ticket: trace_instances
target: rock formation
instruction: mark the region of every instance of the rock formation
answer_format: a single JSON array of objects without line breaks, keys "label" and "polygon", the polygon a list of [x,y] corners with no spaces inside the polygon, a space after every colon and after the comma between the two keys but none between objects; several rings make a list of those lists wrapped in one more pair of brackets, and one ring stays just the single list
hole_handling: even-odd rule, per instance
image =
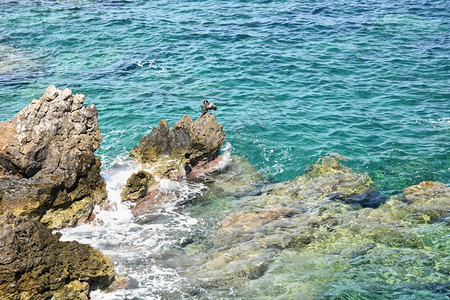
[{"label": "rock formation", "polygon": [[149,188],[154,185],[154,181],[153,176],[149,173],[144,171],[140,171],[133,174],[128,179],[125,186],[122,191],[121,195],[123,200],[135,200],[145,196],[148,192]]},{"label": "rock formation", "polygon": [[88,245],[75,242],[63,242],[59,241],[60,234],[53,235],[50,230],[38,222],[14,215],[10,212],[0,217],[0,299],[87,299],[90,291],[98,288],[103,289],[108,287],[114,279],[114,269],[108,257],[104,256],[101,252]]},{"label": "rock formation", "polygon": [[[193,174],[197,175],[203,173],[220,162],[219,150],[223,143],[225,138],[225,134],[223,130],[223,126],[217,122],[215,116],[209,113],[205,113],[194,122],[189,116],[184,116],[170,129],[167,121],[161,120],[159,126],[155,127],[150,134],[144,137],[140,140],[139,145],[133,148],[130,153],[131,157],[141,163],[144,171],[132,174],[121,194],[123,200],[133,200],[135,201],[143,199],[147,202],[158,198],[157,203],[169,198],[160,196],[156,189],[157,185],[162,179],[179,180],[185,178],[188,174]],[[140,208],[149,205],[139,205]],[[137,201],[141,204],[142,201]]]},{"label": "rock formation", "polygon": [[73,95],[69,88],[62,91],[50,86],[39,100],[34,100],[10,121],[0,122],[0,214],[10,210],[14,215],[21,215],[41,222],[51,229],[74,225],[78,222],[86,221],[95,205],[103,201],[106,197],[105,181],[100,177],[100,160],[94,155],[94,151],[99,147],[102,139],[97,121],[97,111],[94,105],[84,106],[85,95]]},{"label": "rock formation", "polygon": [[201,162],[210,161],[218,157],[220,147],[224,143],[225,135],[222,125],[218,123],[214,115],[207,113],[194,122],[189,116],[183,116],[178,122],[174,124],[171,131],[166,120],[161,120],[159,126],[155,127],[150,134],[141,139],[138,146],[134,147],[130,153],[133,158],[142,163],[155,163],[163,157],[168,157],[173,160],[176,160],[182,163],[187,173],[196,165]]}]

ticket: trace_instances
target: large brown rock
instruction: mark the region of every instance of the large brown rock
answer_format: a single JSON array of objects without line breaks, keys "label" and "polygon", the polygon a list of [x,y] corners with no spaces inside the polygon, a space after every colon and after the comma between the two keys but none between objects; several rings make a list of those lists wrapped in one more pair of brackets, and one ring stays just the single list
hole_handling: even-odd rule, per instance
[{"label": "large brown rock", "polygon": [[75,242],[63,242],[59,241],[60,234],[53,235],[50,230],[38,222],[15,216],[9,212],[0,217],[0,299],[88,299],[89,291],[100,288],[105,289],[114,281],[114,268],[108,257],[104,256],[101,252],[88,245]]},{"label": "large brown rock", "polygon": [[103,201],[107,197],[105,183],[100,174],[100,160],[94,155],[94,151],[99,147],[102,139],[97,120],[97,111],[94,105],[84,106],[85,96],[79,94],[73,95],[69,89],[59,90],[51,85],[39,100],[34,100],[10,121],[0,122],[0,214],[8,211],[40,221],[50,228],[59,228],[72,225],[87,220],[95,205]]},{"label": "large brown rock", "polygon": [[197,177],[210,171],[218,166],[222,159],[219,155],[219,151],[225,139],[225,133],[222,125],[218,123],[214,115],[206,113],[194,122],[191,117],[185,115],[170,129],[167,121],[161,120],[159,126],[155,127],[149,135],[143,137],[138,144],[130,152],[130,156],[142,164],[142,170],[131,175],[121,193],[122,199],[133,201],[137,204],[135,211],[142,211],[142,207],[146,211],[165,201],[169,201],[169,197],[160,193],[157,188],[159,182],[163,179],[177,180]]},{"label": "large brown rock", "polygon": [[170,131],[167,121],[161,120],[159,126],[155,127],[150,134],[144,137],[140,140],[139,145],[133,148],[130,153],[133,158],[142,163],[154,163],[158,161],[163,157],[167,157],[173,160],[177,160],[184,164],[187,173],[196,165],[202,161],[210,161],[218,157],[219,150],[223,143],[225,138],[225,133],[222,125],[218,123],[214,115],[207,113],[200,117],[194,123],[191,117],[184,115],[173,127]]}]

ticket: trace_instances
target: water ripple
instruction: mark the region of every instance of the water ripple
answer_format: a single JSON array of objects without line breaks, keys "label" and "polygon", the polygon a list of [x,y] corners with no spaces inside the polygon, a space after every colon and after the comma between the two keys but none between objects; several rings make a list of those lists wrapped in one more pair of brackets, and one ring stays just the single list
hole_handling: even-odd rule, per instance
[{"label": "water ripple", "polygon": [[206,98],[213,100],[218,107],[217,119],[224,124],[228,141],[234,145],[236,153],[247,158],[278,181],[293,178],[322,153],[337,152],[353,158],[352,163],[373,175],[378,185],[387,191],[397,191],[409,184],[425,180],[437,180],[450,183],[449,167],[450,67],[450,15],[447,0],[431,2],[371,0],[360,3],[345,0],[304,3],[293,1],[171,1],[136,2],[132,1],[2,1],[0,8],[0,57],[24,53],[15,63],[11,72],[0,74],[0,119],[9,119],[33,98],[39,97],[49,83],[87,94],[87,102],[97,104],[104,141],[99,153],[105,160],[105,167],[118,155],[127,151],[163,117],[172,124],[184,114],[198,115],[200,102]]}]

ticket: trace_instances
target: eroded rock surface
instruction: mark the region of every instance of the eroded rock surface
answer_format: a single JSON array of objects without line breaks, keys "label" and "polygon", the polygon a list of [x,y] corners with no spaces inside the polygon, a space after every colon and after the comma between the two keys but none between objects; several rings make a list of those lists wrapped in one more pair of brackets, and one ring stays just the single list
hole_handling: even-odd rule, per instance
[{"label": "eroded rock surface", "polygon": [[104,256],[101,252],[88,245],[75,242],[63,242],[59,241],[60,234],[52,234],[51,230],[47,228],[38,222],[14,215],[9,212],[0,217],[0,299],[88,299],[90,290],[107,288],[114,280],[114,268],[108,257]]},{"label": "eroded rock surface", "polygon": [[170,129],[167,121],[161,120],[159,126],[155,127],[150,134],[142,138],[137,146],[131,150],[130,156],[142,164],[142,171],[132,174],[121,194],[123,200],[130,200],[135,202],[133,212],[139,215],[170,199],[167,194],[161,194],[158,185],[162,180],[169,180],[176,181],[195,178],[212,170],[219,167],[223,159],[219,155],[219,150],[225,140],[225,133],[222,125],[218,123],[214,115],[206,113],[194,122],[189,116],[184,116]]},{"label": "eroded rock surface", "polygon": [[87,220],[95,205],[103,201],[106,197],[105,183],[100,174],[100,160],[94,155],[94,151],[99,147],[102,139],[97,120],[97,111],[94,105],[84,106],[85,96],[79,94],[73,95],[69,89],[59,90],[51,85],[39,100],[34,100],[10,121],[0,122],[0,214],[8,211],[40,221],[50,228],[59,228],[72,225]]},{"label": "eroded rock surface", "polygon": [[173,126],[171,131],[166,120],[162,120],[159,125],[153,129],[150,135],[144,137],[140,140],[139,145],[133,148],[130,154],[133,158],[142,163],[154,163],[161,159],[161,157],[167,156],[173,160],[177,160],[183,163],[187,172],[200,161],[210,161],[216,158],[225,138],[225,133],[222,125],[218,123],[214,115],[207,113],[193,122],[191,117],[185,115],[177,122]]}]

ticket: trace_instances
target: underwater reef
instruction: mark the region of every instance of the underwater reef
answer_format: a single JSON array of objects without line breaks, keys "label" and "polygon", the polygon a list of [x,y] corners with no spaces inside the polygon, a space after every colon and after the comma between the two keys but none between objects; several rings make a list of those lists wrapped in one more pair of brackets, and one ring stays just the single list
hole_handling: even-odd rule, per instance
[{"label": "underwater reef", "polygon": [[[377,192],[367,174],[356,172],[341,163],[347,158],[334,154],[321,159],[302,175],[291,181],[264,185],[258,191],[248,190],[248,195],[239,194],[239,200],[226,210],[217,224],[212,225],[210,235],[187,244],[184,248],[186,257],[185,276],[196,278],[195,286],[214,291],[213,295],[227,298],[233,289],[233,297],[241,297],[269,299],[275,298],[290,299],[294,297],[307,299],[396,299],[395,292],[391,295],[385,290],[387,285],[392,292],[398,289],[424,289],[424,298],[443,299],[448,295],[449,254],[448,241],[448,220],[450,209],[450,188],[441,183],[425,182],[404,189],[402,194],[386,198]],[[228,187],[222,178],[217,184],[225,193]],[[201,293],[201,290],[188,289],[188,293]],[[231,193],[235,192],[235,184],[230,184]]]}]

